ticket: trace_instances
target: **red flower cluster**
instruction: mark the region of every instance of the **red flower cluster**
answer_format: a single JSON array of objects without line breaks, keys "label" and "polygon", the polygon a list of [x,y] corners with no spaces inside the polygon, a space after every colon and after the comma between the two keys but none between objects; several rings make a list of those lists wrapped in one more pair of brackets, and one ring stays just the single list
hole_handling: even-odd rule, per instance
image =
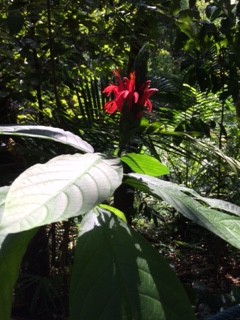
[{"label": "red flower cluster", "polygon": [[146,107],[149,112],[153,111],[152,110],[152,104],[149,98],[158,90],[154,88],[149,88],[150,84],[150,80],[146,81],[140,88],[137,92],[135,83],[136,79],[135,72],[130,73],[130,77],[122,80],[118,71],[113,71],[114,76],[117,78],[117,85],[112,84],[105,88],[102,92],[108,97],[112,94],[114,95],[114,99],[106,103],[104,107],[105,112],[112,114],[116,113],[117,111],[121,112],[123,111],[123,107],[126,101],[129,110],[132,110],[133,106],[136,105],[141,108]]}]

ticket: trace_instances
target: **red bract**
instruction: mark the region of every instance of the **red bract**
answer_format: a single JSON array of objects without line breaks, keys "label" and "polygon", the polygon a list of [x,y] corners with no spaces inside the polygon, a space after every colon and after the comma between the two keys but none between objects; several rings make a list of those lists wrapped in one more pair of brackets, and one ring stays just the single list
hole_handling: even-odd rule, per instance
[{"label": "red bract", "polygon": [[152,104],[149,98],[158,90],[154,88],[149,89],[150,83],[149,79],[137,92],[136,89],[136,77],[135,72],[130,73],[129,78],[125,78],[122,80],[118,71],[114,71],[113,73],[117,79],[117,85],[112,84],[105,88],[102,92],[108,97],[113,93],[114,99],[110,101],[105,104],[104,109],[107,113],[112,114],[116,113],[117,111],[121,112],[123,111],[123,107],[126,103],[128,110],[132,110],[134,106],[140,107],[140,113],[145,106],[150,113],[152,110]]}]

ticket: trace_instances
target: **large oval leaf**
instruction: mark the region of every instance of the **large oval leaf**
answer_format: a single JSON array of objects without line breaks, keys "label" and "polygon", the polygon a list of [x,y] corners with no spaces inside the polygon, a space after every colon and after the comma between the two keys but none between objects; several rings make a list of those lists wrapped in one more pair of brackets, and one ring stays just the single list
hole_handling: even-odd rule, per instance
[{"label": "large oval leaf", "polygon": [[75,148],[84,152],[88,152],[90,153],[94,152],[93,147],[85,141],[78,136],[68,131],[64,131],[63,129],[44,126],[32,126],[34,125],[22,126],[17,125],[13,126],[0,126],[0,135],[6,135],[26,137],[30,137],[51,140],[64,144],[71,146]]},{"label": "large oval leaf", "polygon": [[[170,182],[147,176],[138,174],[128,174],[125,182],[138,189],[151,194],[156,197],[164,200],[173,206],[178,211],[184,215],[185,217],[206,228],[232,245],[240,249],[240,217],[235,216],[216,210],[210,208],[202,204],[202,200],[206,203],[213,204],[218,208],[231,212],[231,205],[227,206],[226,203],[219,203],[216,201],[208,201],[207,198],[196,197],[196,193],[192,192],[188,189],[182,187]],[[236,206],[232,206],[232,213],[236,215]],[[184,193],[183,191],[194,194],[195,198]],[[199,198],[200,202],[195,199]]]},{"label": "large oval leaf", "polygon": [[4,230],[4,233],[12,233],[26,230],[50,223],[70,218],[87,212],[111,195],[120,184],[122,180],[122,169],[117,159],[108,160],[103,158],[98,154],[89,154],[64,155],[56,157],[45,164],[38,164],[28,169],[14,181],[7,195],[0,229]]},{"label": "large oval leaf", "polygon": [[195,319],[193,312],[187,297],[179,281],[166,261],[142,237],[115,216],[101,209],[95,209],[86,215],[80,227],[80,233],[77,245],[70,290],[70,320],[76,320],[80,319],[95,320],[131,320],[135,319],[144,320],[191,320]]}]

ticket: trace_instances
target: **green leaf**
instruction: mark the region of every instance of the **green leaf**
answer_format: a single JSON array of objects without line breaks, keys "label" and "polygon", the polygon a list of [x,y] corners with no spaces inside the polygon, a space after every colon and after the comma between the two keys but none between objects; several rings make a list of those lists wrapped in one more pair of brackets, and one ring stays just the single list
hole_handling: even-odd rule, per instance
[{"label": "green leaf", "polygon": [[149,134],[156,133],[160,132],[164,130],[164,125],[160,122],[154,122],[150,124],[147,128],[146,133]]},{"label": "green leaf", "polygon": [[0,135],[6,135],[15,136],[28,137],[45,139],[54,141],[71,146],[75,148],[84,152],[88,152],[90,153],[94,152],[92,146],[78,136],[68,131],[64,131],[63,129],[56,128],[44,126],[36,126],[32,125],[26,126],[21,126],[17,125],[15,126],[0,126]]},{"label": "green leaf", "polygon": [[80,227],[80,233],[77,245],[70,290],[70,320],[82,319],[95,320],[130,320],[134,319],[163,320],[188,320],[195,319],[193,312],[183,288],[169,265],[149,243],[115,216],[99,208],[88,213],[84,218]]},{"label": "green leaf", "polygon": [[4,209],[6,199],[7,195],[8,192],[10,188],[9,186],[4,186],[6,187],[1,187],[0,190],[0,221],[1,221]]},{"label": "green leaf", "polygon": [[13,291],[15,283],[18,277],[21,261],[26,249],[29,242],[32,238],[36,232],[36,228],[28,231],[15,234],[6,234],[0,233],[0,281],[1,285],[0,296],[0,320],[10,320],[12,301]]},{"label": "green leaf", "polygon": [[[158,198],[164,200],[170,204],[187,218],[206,228],[240,250],[240,217],[233,216],[226,213],[209,208],[204,205],[192,197],[184,193],[183,191],[191,193],[189,189],[182,187],[170,182],[147,176],[138,174],[127,174],[125,182],[137,189],[149,193]],[[232,206],[232,213],[236,215],[236,206]],[[231,206],[229,205],[227,209],[225,203],[225,210],[231,212]],[[200,197],[199,200],[203,200],[207,204],[207,200]],[[218,207],[221,207],[218,202]]]},{"label": "green leaf", "polygon": [[120,210],[116,208],[109,205],[104,204],[100,204],[99,207],[102,208],[102,209],[114,214],[119,218],[126,223],[127,223],[127,220],[123,212]]},{"label": "green leaf", "polygon": [[198,193],[191,189],[180,186],[180,190],[187,193],[191,194],[197,200],[198,200],[202,201],[208,205],[212,208],[223,210],[235,215],[240,216],[240,207],[234,204],[227,201],[222,200],[213,198],[209,198],[200,196]]},{"label": "green leaf", "polygon": [[[14,286],[17,279],[22,258],[26,250],[27,246],[29,242],[36,232],[36,230],[30,230],[30,231],[13,234],[0,233],[0,281],[1,285],[0,296],[0,320],[10,320],[11,311],[12,303],[12,299]],[[0,187],[0,221],[3,212],[6,199],[10,187],[9,186],[5,187]]]},{"label": "green leaf", "polygon": [[175,15],[177,15],[181,10],[185,10],[189,8],[189,0],[174,0],[173,2],[172,0],[171,7],[171,12]]},{"label": "green leaf", "polygon": [[194,16],[192,10],[182,10],[179,14],[177,20],[176,19],[176,24],[183,33],[188,36],[190,42],[185,43],[185,48],[186,50],[190,49],[190,43],[193,47],[195,46],[198,50],[199,46],[198,39],[198,35],[199,25]]},{"label": "green leaf", "polygon": [[209,143],[201,141],[198,139],[196,139],[188,135],[184,135],[193,142],[196,148],[199,148],[200,151],[209,154],[212,158],[213,154],[215,156],[217,156],[227,163],[231,168],[237,175],[240,169],[240,161],[237,160],[233,157],[231,157],[225,154],[222,150],[215,146]]},{"label": "green leaf", "polygon": [[121,157],[121,161],[122,161],[128,165],[134,172],[148,175],[153,176],[160,176],[164,175],[169,174],[169,171],[167,167],[160,163],[157,159],[149,155],[141,154],[130,153],[126,155]]},{"label": "green leaf", "polygon": [[11,186],[7,196],[0,228],[6,233],[12,233],[26,230],[86,213],[111,195],[121,183],[122,179],[122,169],[117,159],[104,159],[101,155],[88,153],[88,154],[63,155],[54,158],[45,164],[38,164],[33,166],[28,169],[15,180]]}]

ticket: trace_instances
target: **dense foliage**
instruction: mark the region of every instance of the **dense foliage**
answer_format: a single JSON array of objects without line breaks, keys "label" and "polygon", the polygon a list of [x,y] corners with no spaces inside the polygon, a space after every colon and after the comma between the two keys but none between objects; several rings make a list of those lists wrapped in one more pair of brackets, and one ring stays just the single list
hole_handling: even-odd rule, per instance
[{"label": "dense foliage", "polygon": [[[187,295],[173,269],[162,255],[169,257],[170,250],[177,250],[174,241],[190,249],[192,234],[197,248],[206,235],[215,244],[217,265],[226,248],[237,256],[240,245],[240,206],[238,193],[240,162],[238,150],[239,145],[240,90],[239,28],[240,2],[227,0],[202,1],[190,0],[135,1],[107,0],[90,1],[22,0],[1,1],[0,24],[1,45],[0,54],[0,280],[0,320],[21,316],[37,319],[126,319],[158,320],[195,319],[198,315],[197,300]],[[167,238],[157,236],[160,232],[167,233]]]}]

